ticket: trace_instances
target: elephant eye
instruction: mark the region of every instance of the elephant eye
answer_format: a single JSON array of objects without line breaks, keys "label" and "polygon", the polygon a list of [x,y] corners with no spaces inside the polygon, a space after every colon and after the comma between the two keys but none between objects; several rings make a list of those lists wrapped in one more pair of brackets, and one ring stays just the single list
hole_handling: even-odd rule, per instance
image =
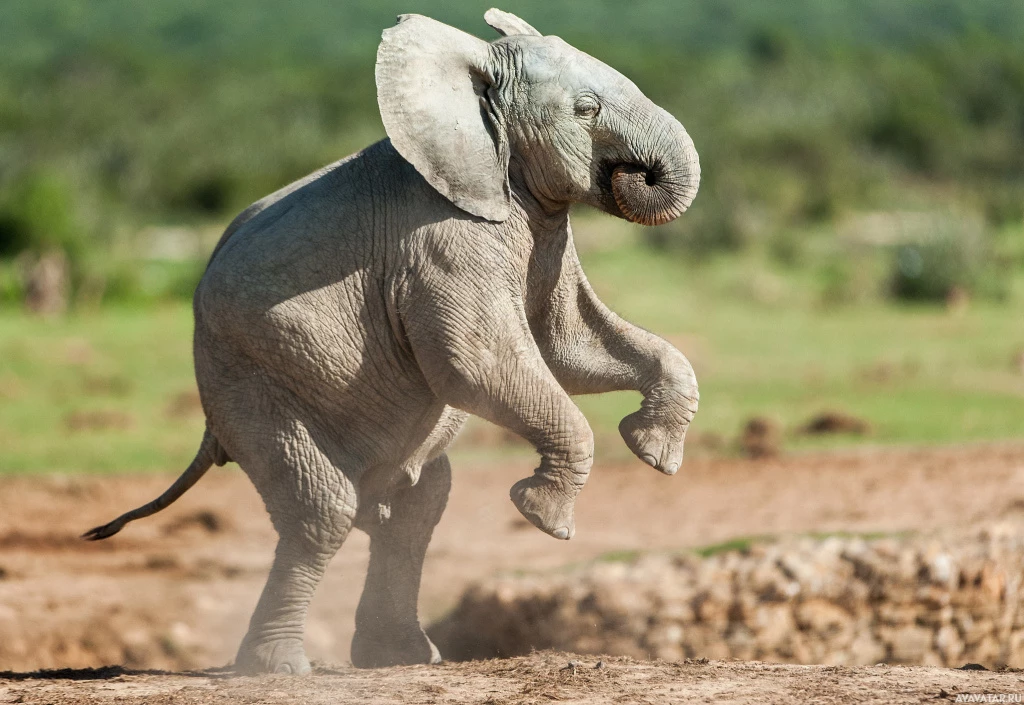
[{"label": "elephant eye", "polygon": [[593,95],[585,94],[578,97],[575,102],[574,109],[576,115],[582,117],[591,118],[596,116],[600,110],[600,104]]}]

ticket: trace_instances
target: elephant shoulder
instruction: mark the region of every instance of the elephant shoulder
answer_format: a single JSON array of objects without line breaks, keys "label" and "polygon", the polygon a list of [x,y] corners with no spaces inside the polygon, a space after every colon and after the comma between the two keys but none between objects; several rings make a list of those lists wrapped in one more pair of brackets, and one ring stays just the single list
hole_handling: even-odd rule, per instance
[{"label": "elephant shoulder", "polygon": [[363,231],[375,228],[374,221],[384,213],[391,229],[401,229],[403,224],[440,220],[463,213],[452,206],[429,186],[412,166],[399,155],[387,138],[359,152],[332,163],[256,201],[245,209],[228,225],[211,254],[211,265],[228,243],[244,232],[252,233],[265,230],[283,217],[286,213],[303,218],[312,226],[347,222],[349,229]]},{"label": "elephant shoulder", "polygon": [[278,206],[276,214],[289,210],[296,200],[300,200],[312,186],[322,182],[337,170],[360,155],[357,153],[344,158],[309,174],[252,203],[234,218],[225,230],[211,254],[210,263],[214,261],[219,253],[233,236],[262,215]]}]

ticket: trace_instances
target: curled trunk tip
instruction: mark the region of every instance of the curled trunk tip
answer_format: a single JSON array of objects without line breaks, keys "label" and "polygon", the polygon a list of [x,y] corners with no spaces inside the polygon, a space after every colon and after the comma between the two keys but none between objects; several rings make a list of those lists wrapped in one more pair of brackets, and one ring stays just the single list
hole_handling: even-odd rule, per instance
[{"label": "curled trunk tip", "polygon": [[611,178],[612,191],[617,206],[624,217],[633,222],[649,226],[659,225],[672,221],[686,211],[696,194],[699,173],[663,173],[656,169],[645,169],[632,165],[620,165],[613,170]]}]

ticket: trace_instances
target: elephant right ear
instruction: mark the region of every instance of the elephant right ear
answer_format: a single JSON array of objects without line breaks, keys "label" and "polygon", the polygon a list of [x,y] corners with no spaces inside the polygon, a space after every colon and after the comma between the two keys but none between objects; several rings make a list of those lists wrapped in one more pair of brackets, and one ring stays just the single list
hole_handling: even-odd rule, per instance
[{"label": "elephant right ear", "polygon": [[464,211],[491,221],[502,222],[509,216],[510,200],[507,171],[509,155],[505,137],[489,107],[487,92],[491,85],[489,46],[486,42],[447,25],[419,15],[401,15],[397,25],[384,31],[377,55],[376,76],[379,109],[387,133],[397,151],[412,164],[430,185]]}]

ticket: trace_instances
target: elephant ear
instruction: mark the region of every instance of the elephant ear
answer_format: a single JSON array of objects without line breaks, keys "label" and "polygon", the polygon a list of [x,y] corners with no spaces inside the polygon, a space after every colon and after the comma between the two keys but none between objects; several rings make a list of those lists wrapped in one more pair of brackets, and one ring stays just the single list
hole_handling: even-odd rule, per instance
[{"label": "elephant ear", "polygon": [[379,108],[385,129],[397,151],[412,164],[431,186],[462,210],[491,221],[502,222],[509,216],[510,206],[507,140],[486,96],[491,83],[489,44],[450,26],[420,15],[401,15],[397,24],[383,32],[376,63],[376,80]]},{"label": "elephant ear", "polygon": [[502,11],[495,8],[491,8],[485,13],[484,17],[487,24],[504,36],[526,35],[529,36],[541,36],[540,32],[527,23],[523,20],[513,14]]}]

